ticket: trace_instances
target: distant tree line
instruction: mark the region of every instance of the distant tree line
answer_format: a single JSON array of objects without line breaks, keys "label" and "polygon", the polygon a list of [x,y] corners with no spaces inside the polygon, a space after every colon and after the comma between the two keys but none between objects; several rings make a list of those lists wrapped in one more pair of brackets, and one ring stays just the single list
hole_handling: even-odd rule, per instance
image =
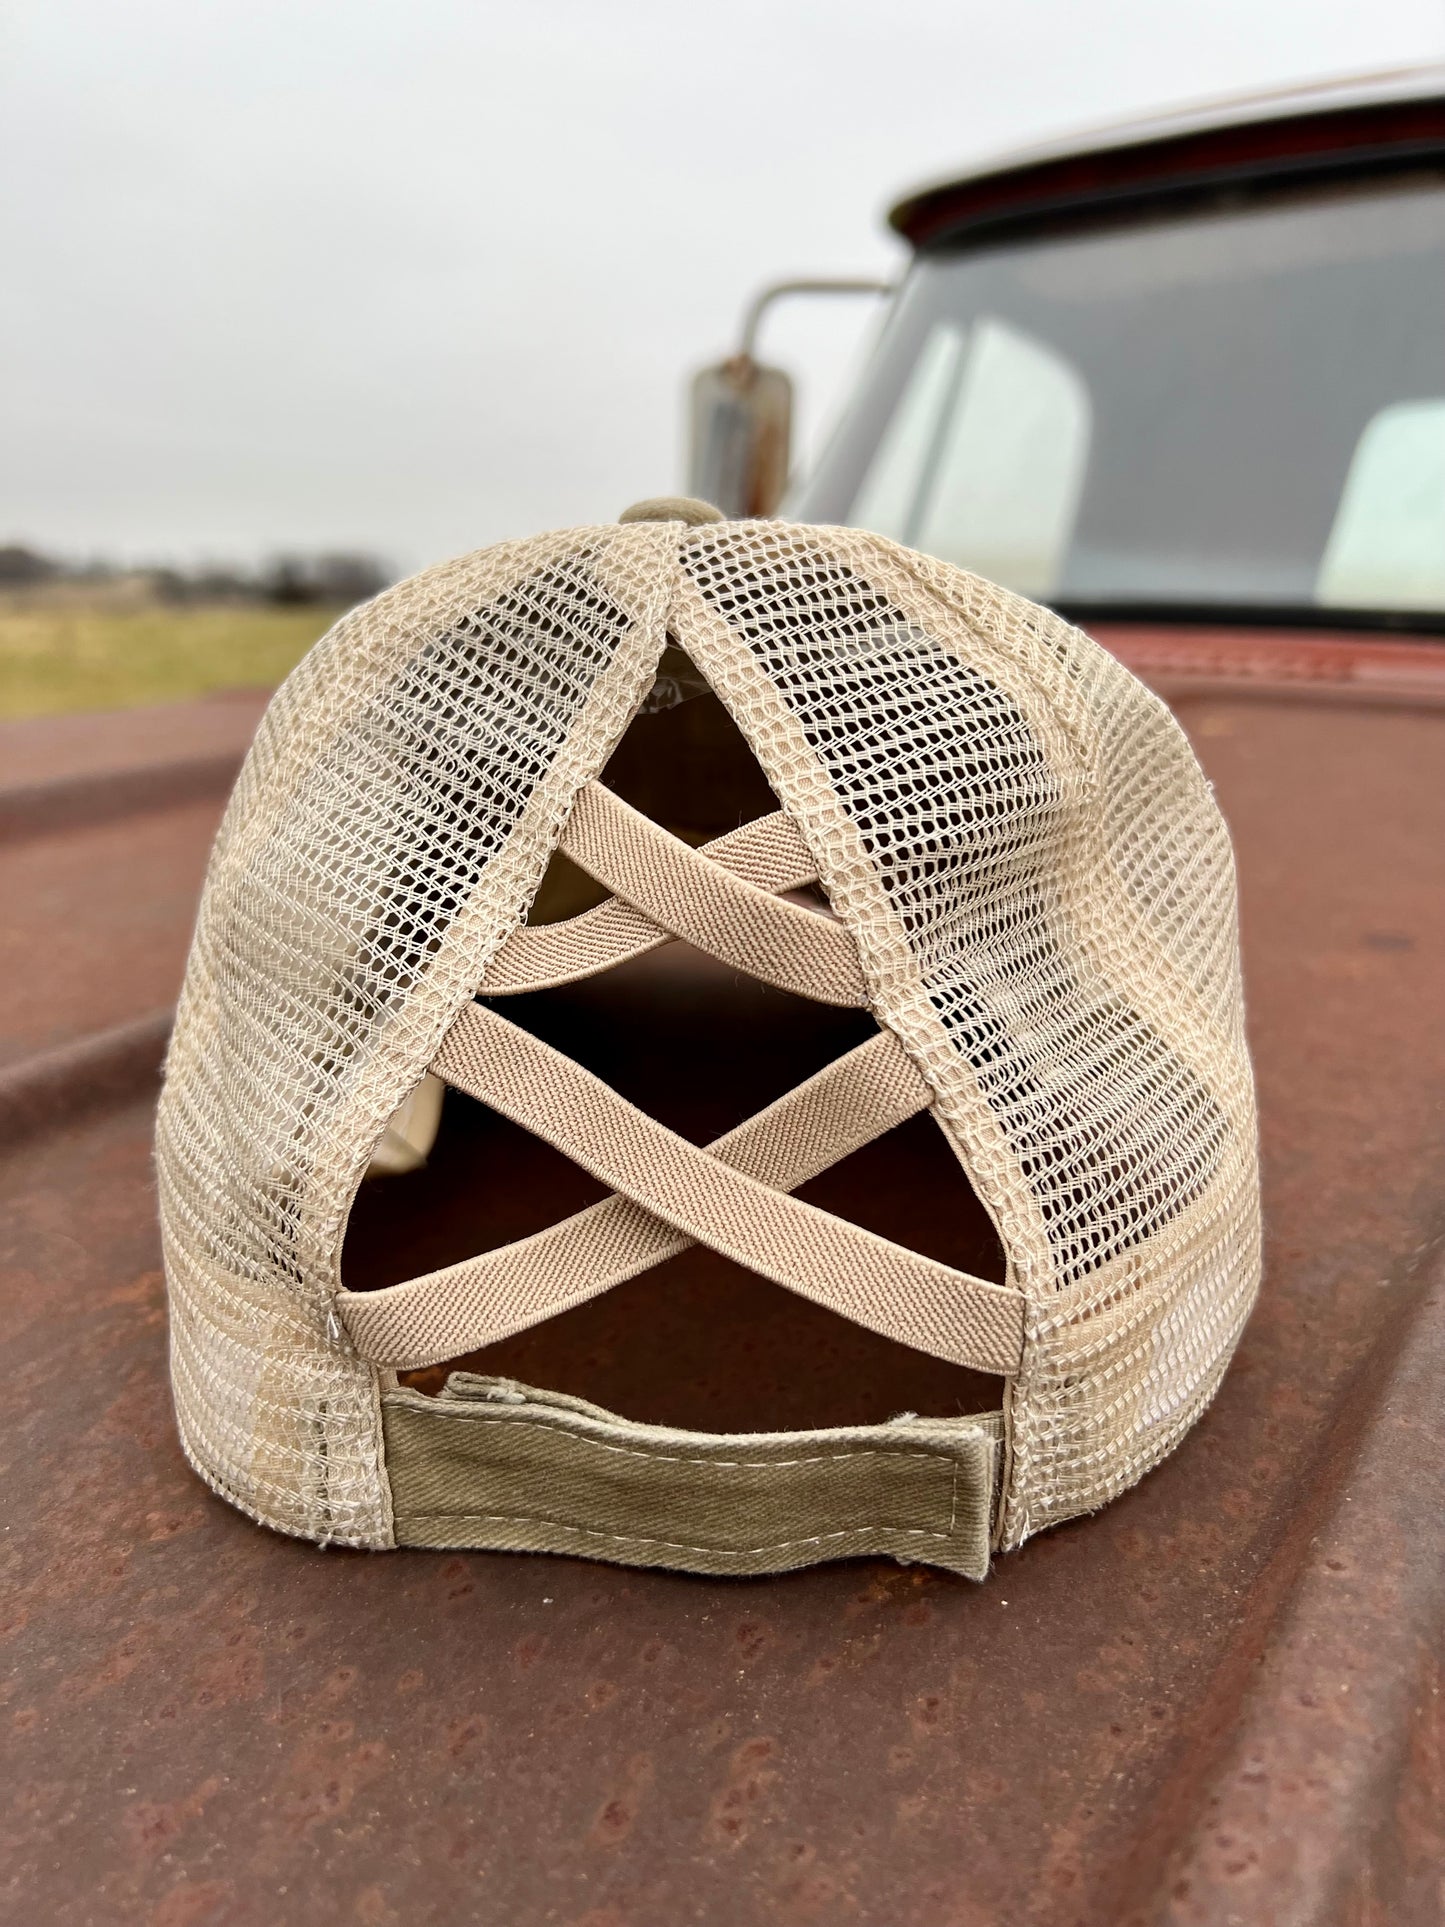
[{"label": "distant tree line", "polygon": [[273,557],[253,570],[208,566],[185,570],[169,566],[120,567],[100,561],[81,564],[63,561],[21,544],[0,545],[0,589],[38,588],[67,583],[103,588],[111,584],[143,589],[161,601],[179,602],[228,600],[282,604],[353,604],[373,596],[392,582],[393,575],[378,558],[364,553],[289,554]]}]

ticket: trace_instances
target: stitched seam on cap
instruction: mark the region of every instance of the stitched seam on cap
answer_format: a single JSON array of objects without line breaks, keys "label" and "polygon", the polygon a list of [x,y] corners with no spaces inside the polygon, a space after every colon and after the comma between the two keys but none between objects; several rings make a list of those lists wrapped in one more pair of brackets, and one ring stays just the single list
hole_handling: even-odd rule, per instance
[{"label": "stitched seam on cap", "polygon": [[[930,1461],[951,1468],[956,1478],[958,1462],[954,1455],[942,1452],[915,1451],[909,1448],[869,1447],[821,1454],[804,1458],[755,1461],[723,1460],[709,1457],[668,1454],[642,1446],[630,1447],[614,1444],[542,1419],[510,1418],[501,1413],[447,1410],[443,1415],[446,1421],[458,1419],[473,1423],[488,1422],[499,1425],[536,1430],[582,1442],[602,1450],[653,1462],[752,1470],[790,1469],[826,1463],[852,1462],[865,1458],[911,1458]],[[394,1408],[415,1413],[419,1408],[408,1404]],[[995,1443],[985,1437],[984,1443]]]},{"label": "stitched seam on cap", "polygon": [[622,1544],[656,1545],[672,1550],[730,1558],[741,1558],[882,1532],[946,1541],[955,1536],[953,1532],[881,1523],[860,1526],[753,1547],[731,1548],[714,1545],[697,1545],[648,1536],[615,1533],[536,1515],[423,1512],[405,1515],[408,1524],[430,1521],[453,1526],[467,1523],[542,1526],[552,1531],[573,1532]]}]

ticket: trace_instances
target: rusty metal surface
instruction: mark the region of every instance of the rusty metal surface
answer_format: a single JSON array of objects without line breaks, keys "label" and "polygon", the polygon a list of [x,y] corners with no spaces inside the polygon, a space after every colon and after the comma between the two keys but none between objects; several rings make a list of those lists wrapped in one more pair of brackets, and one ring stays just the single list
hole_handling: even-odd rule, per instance
[{"label": "rusty metal surface", "polygon": [[0,722],[0,1063],[0,1072],[174,1003],[199,887],[217,818],[265,700],[250,692],[111,716],[63,716],[30,722]]},{"label": "rusty metal surface", "polygon": [[218,757],[239,760],[264,709],[267,692],[245,690],[220,692],[185,703],[144,706],[122,712],[80,712],[19,721],[0,720],[0,791],[7,799],[17,789],[69,779],[87,779],[163,769],[174,762]]},{"label": "rusty metal surface", "polygon": [[[1329,1923],[1344,1927],[1436,1927],[1445,1852],[1440,1513],[1445,1325],[1440,1257],[1445,1005],[1445,720],[1430,704],[1300,700],[1207,690],[1176,696],[1239,843],[1251,1026],[1262,1097],[1268,1239],[1266,1291],[1217,1402],[1181,1450],[1129,1496],[1003,1560],[987,1586],[870,1562],[728,1583],[513,1556],[328,1553],[266,1534],[209,1496],[184,1467],[171,1429],[149,1147],[149,1090],[76,1074],[74,1102],[18,1136],[0,1164],[0,1242],[11,1366],[4,1452],[6,1827],[0,1839],[0,1910],[6,1920],[208,1927],[255,1921],[566,1923],[573,1927],[799,1922],[968,1927],[992,1923]],[[39,931],[48,888],[74,909],[40,962],[18,945],[5,1001],[13,1052],[76,1049],[85,1032],[139,1021],[175,987],[205,840],[194,803],[12,843],[0,856],[10,915]],[[91,1023],[85,989],[109,999]]]},{"label": "rusty metal surface", "polygon": [[1352,707],[1401,707],[1414,710],[1445,709],[1445,650],[1435,638],[1383,640],[1378,635],[1135,623],[1090,624],[1090,632],[1135,672],[1176,706],[1194,697],[1230,696],[1346,704]]}]

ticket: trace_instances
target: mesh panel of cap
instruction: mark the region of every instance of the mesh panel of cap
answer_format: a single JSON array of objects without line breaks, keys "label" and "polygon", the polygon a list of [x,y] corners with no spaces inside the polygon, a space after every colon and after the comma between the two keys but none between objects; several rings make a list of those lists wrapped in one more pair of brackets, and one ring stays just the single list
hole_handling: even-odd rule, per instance
[{"label": "mesh panel of cap", "polygon": [[1232,858],[1226,830],[1185,740],[1165,708],[1104,651],[1055,616],[976,578],[860,531],[765,524],[634,523],[510,544],[424,573],[343,619],[272,702],[217,840],[171,1052],[158,1143],[177,1408],[185,1446],[202,1474],[231,1500],[282,1530],[366,1546],[392,1542],[374,1368],[355,1357],[331,1313],[348,1206],[374,1145],[535,891],[579,787],[597,774],[648,689],[666,638],[673,637],[730,708],[777,796],[801,828],[833,907],[856,941],[873,1010],[929,1079],[938,1119],[998,1229],[1029,1314],[1023,1366],[1006,1391],[1009,1461],[1000,1543],[1104,1503],[1170,1451],[1213,1394],[1258,1286],[1259,1232],[1253,1090],[1242,1030]]}]

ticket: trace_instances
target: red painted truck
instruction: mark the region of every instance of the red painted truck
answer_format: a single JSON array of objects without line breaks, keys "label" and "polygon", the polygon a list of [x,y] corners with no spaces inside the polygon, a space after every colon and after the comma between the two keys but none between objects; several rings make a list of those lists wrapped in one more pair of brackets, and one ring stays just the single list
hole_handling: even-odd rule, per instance
[{"label": "red painted truck", "polygon": [[[1071,145],[911,196],[893,215],[915,260],[833,444],[789,506],[810,518],[870,520],[1068,609],[1171,699],[1215,786],[1238,846],[1248,1007],[1261,1097],[1268,1269],[1260,1303],[1216,1402],[1178,1453],[1098,1518],[1039,1536],[978,1588],[937,1573],[861,1562],[765,1581],[705,1581],[522,1556],[330,1553],[265,1534],[209,1495],[183,1465],[170,1417],[149,1141],[157,1070],[209,836],[259,705],[248,698],[0,727],[0,898],[4,903],[0,1223],[8,1360],[4,1447],[7,1824],[0,1836],[0,1891],[15,1922],[474,1921],[604,1927],[860,1922],[860,1927],[1144,1926],[1436,1927],[1445,1910],[1442,1183],[1445,1106],[1445,542],[1437,541],[1445,380],[1445,111],[1440,84],[1414,79],[1231,109]],[[605,1314],[577,1340],[581,1361],[605,1373],[635,1340]],[[709,1364],[739,1398],[764,1362],[744,1347]]]}]

